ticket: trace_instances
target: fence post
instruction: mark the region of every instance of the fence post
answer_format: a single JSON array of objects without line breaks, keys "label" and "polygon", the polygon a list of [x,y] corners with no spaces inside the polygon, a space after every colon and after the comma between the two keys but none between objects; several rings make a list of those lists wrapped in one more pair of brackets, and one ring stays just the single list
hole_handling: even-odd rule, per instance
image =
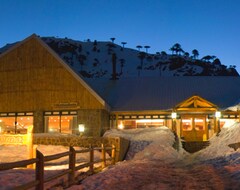
[{"label": "fence post", "polygon": [[[34,152],[33,145],[33,137],[32,130],[33,132],[33,127],[32,125],[28,127],[27,132],[27,144],[28,158],[30,159],[34,158],[34,154],[33,150]],[[34,168],[34,164],[30,165],[28,165],[27,168]]]},{"label": "fence post", "polygon": [[112,151],[111,155],[112,159],[112,163],[114,166],[115,162],[116,152],[116,148],[114,144],[112,144]]},{"label": "fence post", "polygon": [[44,188],[44,157],[42,153],[40,151],[36,150],[36,157],[38,160],[36,163],[35,175],[36,181],[38,181],[39,182],[37,186],[36,185],[36,190],[43,190]]},{"label": "fence post", "polygon": [[69,153],[69,169],[71,170],[69,174],[68,173],[68,177],[69,185],[71,185],[75,183],[75,169],[76,157],[76,153],[75,149],[71,146],[69,148],[70,155]]},{"label": "fence post", "polygon": [[106,160],[105,147],[103,143],[101,144],[102,150],[102,168],[105,168],[106,166]]},{"label": "fence post", "polygon": [[90,154],[90,163],[89,170],[92,175],[94,172],[94,150],[91,144],[89,148],[90,152],[89,150]]}]

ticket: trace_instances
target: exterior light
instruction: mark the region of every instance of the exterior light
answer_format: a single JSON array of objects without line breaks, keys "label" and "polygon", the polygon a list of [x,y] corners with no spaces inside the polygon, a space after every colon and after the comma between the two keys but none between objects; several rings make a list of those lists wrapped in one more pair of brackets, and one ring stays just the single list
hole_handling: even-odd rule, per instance
[{"label": "exterior light", "polygon": [[85,130],[85,125],[83,124],[79,124],[78,127],[80,133],[83,133]]},{"label": "exterior light", "polygon": [[118,125],[118,129],[124,129],[124,126],[122,122]]},{"label": "exterior light", "polygon": [[172,112],[171,114],[172,122],[172,129],[175,134],[176,132],[176,123],[177,113],[176,112]]},{"label": "exterior light", "polygon": [[176,112],[172,112],[171,117],[172,119],[176,119],[177,117],[177,113]]},{"label": "exterior light", "polygon": [[215,115],[217,122],[217,136],[218,136],[221,130],[220,125],[221,112],[220,111],[216,111],[215,114]]},{"label": "exterior light", "polygon": [[215,113],[215,117],[218,118],[222,117],[221,116],[221,112],[220,111],[216,111]]}]

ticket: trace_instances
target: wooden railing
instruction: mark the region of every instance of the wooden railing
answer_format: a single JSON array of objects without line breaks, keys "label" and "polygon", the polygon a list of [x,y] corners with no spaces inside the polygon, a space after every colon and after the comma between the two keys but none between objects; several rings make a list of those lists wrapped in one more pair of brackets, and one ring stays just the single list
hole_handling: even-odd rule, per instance
[{"label": "wooden railing", "polygon": [[[48,156],[44,156],[40,151],[36,150],[36,158],[16,162],[0,164],[0,171],[12,169],[22,167],[26,167],[27,165],[31,165],[36,164],[35,171],[35,180],[19,186],[14,188],[15,189],[22,189],[20,190],[28,189],[33,187],[37,190],[43,190],[44,188],[44,183],[54,180],[62,176],[67,175],[68,175],[68,182],[69,186],[74,184],[76,179],[75,172],[86,167],[90,167],[88,171],[92,174],[94,173],[94,164],[102,162],[101,166],[102,168],[106,167],[107,163],[107,161],[111,161],[111,164],[115,164],[115,153],[116,149],[114,145],[111,146],[113,147],[105,147],[103,143],[101,147],[90,147],[86,149],[80,150],[76,150],[72,147],[70,147],[68,152],[61,153],[53,155]],[[60,173],[51,176],[45,179],[44,178],[44,167],[46,162],[56,160],[65,156],[69,156],[68,169],[66,169]],[[76,166],[76,154],[86,153],[89,152],[89,162],[83,163]],[[102,158],[94,161],[94,151],[96,150],[101,150],[102,154]],[[106,159],[106,151],[111,151],[111,157],[108,159]]]}]

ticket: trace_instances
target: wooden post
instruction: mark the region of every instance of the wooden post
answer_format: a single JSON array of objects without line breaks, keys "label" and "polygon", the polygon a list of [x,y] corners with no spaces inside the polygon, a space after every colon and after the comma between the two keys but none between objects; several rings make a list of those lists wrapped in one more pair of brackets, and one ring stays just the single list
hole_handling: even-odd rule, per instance
[{"label": "wooden post", "polygon": [[89,170],[92,175],[94,172],[94,150],[91,144],[89,148],[90,152],[89,150],[90,154],[90,162],[89,160],[90,163]]},{"label": "wooden post", "polygon": [[71,185],[75,183],[75,169],[76,157],[76,153],[75,149],[71,146],[69,148],[70,155],[69,153],[69,169],[71,170],[69,174],[68,175],[68,179],[69,185]]},{"label": "wooden post", "polygon": [[112,155],[111,153],[112,161],[113,166],[115,163],[116,153],[116,149],[115,145],[112,144]]},{"label": "wooden post", "polygon": [[102,150],[102,168],[105,168],[106,166],[106,160],[105,147],[103,143],[101,144]]},{"label": "wooden post", "polygon": [[[33,147],[33,137],[32,133],[33,129],[33,126],[32,125],[28,127],[27,132],[27,144],[28,158],[30,159],[34,158]],[[28,165],[27,168],[34,168],[34,167],[33,163],[32,165]]]},{"label": "wooden post", "polygon": [[[36,158],[37,146],[38,145],[33,145],[33,158]],[[36,163],[33,164],[29,166],[32,166],[29,168],[36,169]]]},{"label": "wooden post", "polygon": [[36,164],[35,176],[36,180],[37,181],[39,182],[37,186],[36,185],[36,190],[43,190],[44,188],[44,158],[43,154],[39,151],[37,149],[36,154],[36,156],[38,160]]}]

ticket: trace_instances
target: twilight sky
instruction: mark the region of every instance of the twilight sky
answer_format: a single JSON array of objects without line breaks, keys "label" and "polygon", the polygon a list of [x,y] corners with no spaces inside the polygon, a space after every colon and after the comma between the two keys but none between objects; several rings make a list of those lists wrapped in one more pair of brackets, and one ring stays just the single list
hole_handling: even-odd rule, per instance
[{"label": "twilight sky", "polygon": [[200,58],[206,55],[216,55],[224,65],[236,65],[240,74],[240,0],[0,0],[0,48],[6,44],[21,40],[27,37],[33,33],[44,36],[66,37],[82,41],[88,39],[100,41],[110,41],[110,37],[116,37],[115,43],[127,42],[126,47],[135,48],[136,50],[136,45],[150,45],[149,53],[165,51],[170,54],[169,48],[176,43],[180,43],[183,49],[191,54],[193,49],[197,49],[200,54]]}]

